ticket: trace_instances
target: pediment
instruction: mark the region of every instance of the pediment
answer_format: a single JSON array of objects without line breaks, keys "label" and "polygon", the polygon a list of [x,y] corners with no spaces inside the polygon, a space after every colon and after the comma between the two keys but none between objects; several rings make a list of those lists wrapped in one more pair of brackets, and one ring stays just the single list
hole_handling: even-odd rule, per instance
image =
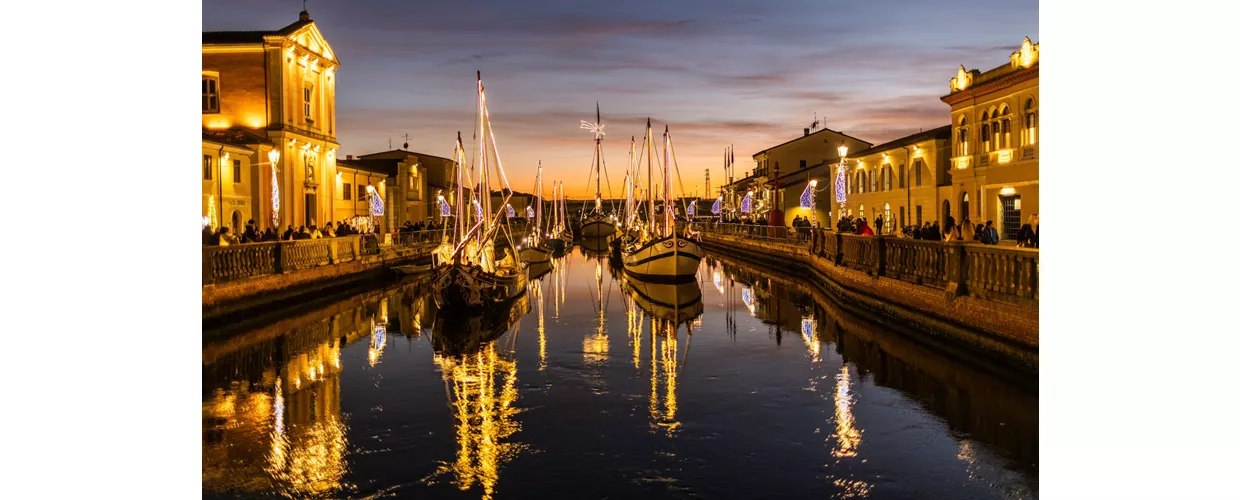
[{"label": "pediment", "polygon": [[334,51],[313,22],[306,25],[287,35],[289,39],[330,61],[337,62]]}]

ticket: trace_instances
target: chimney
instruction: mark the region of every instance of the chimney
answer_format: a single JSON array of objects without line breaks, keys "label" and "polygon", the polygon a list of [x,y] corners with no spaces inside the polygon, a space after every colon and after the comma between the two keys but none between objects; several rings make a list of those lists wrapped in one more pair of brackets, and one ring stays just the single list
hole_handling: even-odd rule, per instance
[{"label": "chimney", "polygon": [[353,160],[353,155],[349,154],[348,154],[346,159],[349,160]]},{"label": "chimney", "polygon": [[810,129],[808,128],[804,128],[803,130],[804,136],[808,136],[810,132]]}]

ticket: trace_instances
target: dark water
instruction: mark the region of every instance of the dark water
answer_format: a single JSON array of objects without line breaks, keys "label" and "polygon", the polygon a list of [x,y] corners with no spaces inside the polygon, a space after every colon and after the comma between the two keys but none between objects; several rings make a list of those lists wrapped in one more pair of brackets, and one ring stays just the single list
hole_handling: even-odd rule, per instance
[{"label": "dark water", "polygon": [[414,282],[366,293],[332,306],[244,334],[209,340],[203,350],[203,493],[207,497],[626,498],[1037,498],[1038,402],[1035,377],[982,368],[984,364],[914,341],[911,335],[880,328],[786,276],[711,257],[702,263],[700,282],[678,288],[631,282],[577,250],[535,283],[513,310],[484,320],[439,318],[424,285]]}]

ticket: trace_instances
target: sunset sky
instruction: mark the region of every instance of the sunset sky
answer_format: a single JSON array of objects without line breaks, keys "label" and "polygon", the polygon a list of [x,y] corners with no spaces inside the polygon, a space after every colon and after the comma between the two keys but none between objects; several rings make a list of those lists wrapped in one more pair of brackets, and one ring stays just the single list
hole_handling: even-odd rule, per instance
[{"label": "sunset sky", "polygon": [[[712,190],[720,185],[724,147],[735,144],[738,178],[753,168],[752,153],[800,136],[817,115],[826,127],[875,143],[947,124],[949,107],[940,101],[959,65],[984,71],[1003,64],[1025,36],[1039,43],[1037,1],[868,1],[784,0],[759,2],[731,0],[690,2],[631,0],[621,2],[513,1],[309,1],[306,7],[341,61],[337,89],[339,156],[364,154],[401,146],[407,133],[412,151],[450,157],[457,130],[468,140],[474,125],[475,71],[482,71],[500,152],[515,190],[532,191],[536,164],[541,159],[547,180],[564,180],[570,197],[587,197],[594,187],[586,181],[593,150],[591,134],[579,128],[581,120],[593,121],[596,100],[601,105],[605,129],[604,152],[613,194],[619,198],[630,136],[642,136],[647,116],[659,131],[670,125],[686,195],[702,184],[704,169],[712,169]],[[297,20],[301,0],[203,0],[203,30],[276,30]]]}]

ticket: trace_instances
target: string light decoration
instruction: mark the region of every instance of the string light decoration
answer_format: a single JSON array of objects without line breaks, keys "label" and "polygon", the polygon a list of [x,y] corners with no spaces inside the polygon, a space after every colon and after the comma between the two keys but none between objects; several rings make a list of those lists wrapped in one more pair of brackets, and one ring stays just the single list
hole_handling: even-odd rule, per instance
[{"label": "string light decoration", "polygon": [[377,191],[373,186],[367,186],[367,189],[370,194],[370,212],[371,216],[380,216],[384,215],[384,204],[381,197]]},{"label": "string light decoration", "polygon": [[271,165],[272,177],[272,223],[274,229],[279,229],[279,220],[280,196],[278,184],[277,167],[280,156],[279,150],[274,149],[268,152],[268,158]]},{"label": "string light decoration", "polygon": [[516,214],[514,208],[510,205],[512,204],[507,204],[506,207],[506,217],[511,218],[516,216]]},{"label": "string light decoration", "polygon": [[816,182],[810,182],[806,187],[800,197],[800,208],[813,208],[814,201],[813,197],[813,193]]},{"label": "string light decoration", "polygon": [[714,202],[711,208],[711,213],[717,215],[722,211],[722,207],[723,197],[719,196]]},{"label": "string light decoration", "polygon": [[218,229],[216,212],[215,200],[213,195],[209,195],[209,199],[208,214],[205,220],[207,221],[213,231]]},{"label": "string light decoration", "polygon": [[532,206],[527,206],[526,209],[527,218],[534,218],[535,214],[534,209]]},{"label": "string light decoration", "polygon": [[602,131],[605,125],[603,125],[582,120],[580,127],[582,129],[589,130],[595,134],[596,138],[600,138],[606,134]]},{"label": "string light decoration", "polygon": [[696,216],[696,201],[688,203],[687,212],[687,217],[691,218]]},{"label": "string light decoration", "polygon": [[752,205],[752,191],[746,192],[746,194],[741,203],[741,213],[751,213]]},{"label": "string light decoration", "polygon": [[440,195],[438,199],[440,206],[440,217],[447,217],[451,215],[451,208],[442,195]]}]

